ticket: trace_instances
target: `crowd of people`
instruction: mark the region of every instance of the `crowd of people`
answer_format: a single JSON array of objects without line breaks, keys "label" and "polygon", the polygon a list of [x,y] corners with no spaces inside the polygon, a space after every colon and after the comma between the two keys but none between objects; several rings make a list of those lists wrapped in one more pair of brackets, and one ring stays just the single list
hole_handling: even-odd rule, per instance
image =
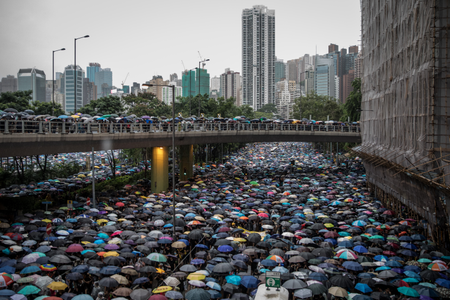
[{"label": "crowd of people", "polygon": [[[0,218],[0,299],[53,299],[76,300],[103,299],[163,300],[172,299],[203,300],[213,299],[256,300],[274,298],[283,299],[322,299],[345,298],[351,300],[388,299],[442,299],[450,297],[448,263],[450,258],[437,250],[418,220],[402,217],[387,209],[367,190],[364,167],[358,157],[335,163],[306,143],[254,143],[229,156],[225,163],[198,168],[191,180],[178,183],[175,190],[175,210],[172,204],[172,191],[155,194],[136,186],[128,186],[124,195],[112,194],[94,207],[88,200],[80,199],[75,214],[57,209],[29,212],[10,223]],[[266,281],[266,275],[281,281],[277,290],[277,280]]]}]

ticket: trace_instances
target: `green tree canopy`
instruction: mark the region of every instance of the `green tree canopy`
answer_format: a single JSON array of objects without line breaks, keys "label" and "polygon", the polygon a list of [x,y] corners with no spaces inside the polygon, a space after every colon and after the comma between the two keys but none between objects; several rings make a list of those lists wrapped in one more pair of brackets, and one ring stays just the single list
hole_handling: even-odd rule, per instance
[{"label": "green tree canopy", "polygon": [[37,115],[46,115],[59,116],[65,114],[63,109],[62,108],[61,104],[57,103],[53,104],[52,102],[47,102],[33,101],[31,104],[30,109],[34,111],[36,116]]},{"label": "green tree canopy", "polygon": [[297,119],[308,118],[311,116],[312,119],[325,121],[329,115],[330,120],[340,120],[343,115],[343,106],[337,102],[337,100],[331,97],[327,96],[319,95],[313,92],[305,96],[295,99],[294,110],[293,118]]},{"label": "green tree canopy", "polygon": [[103,97],[96,100],[91,100],[89,104],[84,106],[77,111],[84,114],[88,114],[92,116],[96,115],[97,113],[102,114],[119,114],[124,112],[124,108],[120,100],[120,97],[116,96],[106,96],[108,97]]},{"label": "green tree canopy", "polygon": [[13,108],[20,112],[30,108],[29,102],[30,102],[32,98],[31,93],[32,95],[32,91],[31,90],[29,91],[4,92],[0,94],[0,109],[3,110],[9,108]]},{"label": "green tree canopy", "polygon": [[277,113],[277,108],[275,104],[271,103],[267,104],[261,107],[258,111],[258,112],[269,113]]},{"label": "green tree canopy", "polygon": [[343,117],[342,121],[347,121],[348,117],[350,117],[350,121],[352,122],[356,122],[360,120],[361,108],[362,93],[361,92],[361,80],[360,78],[356,78],[356,79],[352,81],[352,84],[353,90],[349,95],[346,100],[346,102],[344,106],[345,115]]},{"label": "green tree canopy", "polygon": [[128,114],[134,114],[138,116],[163,116],[169,117],[172,115],[172,111],[171,107],[162,102],[158,100],[154,94],[150,93],[140,93],[136,96],[132,94],[123,97],[124,105],[128,108],[127,111]]}]

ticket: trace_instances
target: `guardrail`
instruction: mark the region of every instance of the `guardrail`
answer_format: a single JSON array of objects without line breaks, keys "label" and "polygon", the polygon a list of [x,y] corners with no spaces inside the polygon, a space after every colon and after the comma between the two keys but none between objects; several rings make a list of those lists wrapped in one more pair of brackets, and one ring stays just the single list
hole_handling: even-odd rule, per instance
[{"label": "guardrail", "polygon": [[[54,122],[17,120],[0,120],[0,133],[5,134],[89,134],[109,133],[111,134],[118,133],[141,133],[172,132],[172,124],[130,123],[76,123]],[[311,131],[334,132],[360,132],[360,127],[350,125],[346,126],[340,125],[317,125],[295,124],[267,123],[196,123],[192,124],[188,123],[179,123],[175,125],[175,130],[179,132],[184,131],[250,131],[258,130],[275,131]]]}]

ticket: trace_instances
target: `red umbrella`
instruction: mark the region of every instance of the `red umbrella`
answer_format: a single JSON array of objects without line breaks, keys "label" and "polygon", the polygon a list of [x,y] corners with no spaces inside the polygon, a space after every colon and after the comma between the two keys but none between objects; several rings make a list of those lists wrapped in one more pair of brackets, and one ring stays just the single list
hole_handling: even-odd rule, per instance
[{"label": "red umbrella", "polygon": [[394,212],[391,210],[387,210],[382,213],[385,215],[394,215]]},{"label": "red umbrella", "polygon": [[226,232],[230,231],[230,228],[225,226],[226,227],[221,227],[218,232],[220,233],[221,232]]},{"label": "red umbrella", "polygon": [[21,234],[17,233],[7,233],[6,236],[9,236],[12,240],[16,241],[20,241],[23,240],[23,236]]},{"label": "red umbrella", "polygon": [[84,249],[80,244],[72,244],[67,248],[66,252],[69,253],[81,252],[85,250]]},{"label": "red umbrella", "polygon": [[118,202],[114,204],[119,207],[124,207],[125,204],[122,202]]},{"label": "red umbrella", "polygon": [[405,286],[406,287],[410,287],[408,283],[402,280],[400,280],[396,282],[396,285],[399,287]]},{"label": "red umbrella", "polygon": [[397,254],[395,252],[389,251],[383,251],[384,256],[385,255],[389,255],[394,256]]}]

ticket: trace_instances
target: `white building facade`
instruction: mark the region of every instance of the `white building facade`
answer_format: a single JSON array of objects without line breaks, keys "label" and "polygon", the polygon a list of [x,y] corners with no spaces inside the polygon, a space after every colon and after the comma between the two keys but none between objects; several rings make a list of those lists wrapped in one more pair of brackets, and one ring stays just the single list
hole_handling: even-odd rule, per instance
[{"label": "white building facade", "polygon": [[275,10],[271,10],[264,6],[260,5],[256,5],[252,8],[243,10],[242,17],[242,85],[243,95],[242,104],[250,105],[255,111],[267,104],[275,102],[275,64],[276,60],[275,51]]}]

